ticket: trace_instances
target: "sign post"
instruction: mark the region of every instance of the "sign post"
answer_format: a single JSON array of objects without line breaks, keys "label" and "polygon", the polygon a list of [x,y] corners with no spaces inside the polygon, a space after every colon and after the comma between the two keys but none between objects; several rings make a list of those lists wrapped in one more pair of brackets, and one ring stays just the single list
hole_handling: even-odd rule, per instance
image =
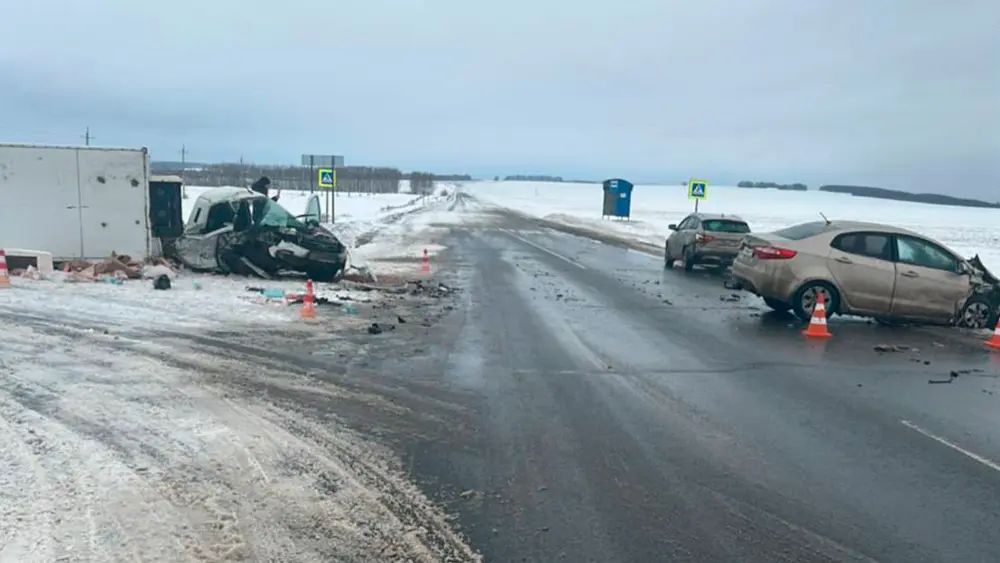
[{"label": "sign post", "polygon": [[[301,157],[301,166],[309,166],[309,185],[311,194],[315,191],[316,187],[326,188],[326,209],[329,220],[332,224],[335,210],[336,168],[344,168],[344,157],[340,155],[326,155],[304,154]],[[330,173],[325,178],[330,182],[324,183],[323,171]]]},{"label": "sign post", "polygon": [[327,208],[330,223],[334,222],[334,214],[336,182],[336,169],[332,168],[321,168],[317,170],[316,183],[322,191],[326,192]]},{"label": "sign post", "polygon": [[691,179],[688,183],[688,199],[694,199],[695,203],[695,212],[698,213],[699,202],[702,200],[707,199],[708,185],[708,180]]}]

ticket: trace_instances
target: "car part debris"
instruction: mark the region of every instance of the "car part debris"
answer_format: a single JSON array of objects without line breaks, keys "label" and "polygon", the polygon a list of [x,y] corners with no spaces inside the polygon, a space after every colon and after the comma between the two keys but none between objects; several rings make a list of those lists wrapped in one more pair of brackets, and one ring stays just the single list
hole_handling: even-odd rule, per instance
[{"label": "car part debris", "polygon": [[165,274],[161,274],[154,279],[153,284],[154,289],[159,290],[169,290],[171,287],[171,282],[170,277]]}]

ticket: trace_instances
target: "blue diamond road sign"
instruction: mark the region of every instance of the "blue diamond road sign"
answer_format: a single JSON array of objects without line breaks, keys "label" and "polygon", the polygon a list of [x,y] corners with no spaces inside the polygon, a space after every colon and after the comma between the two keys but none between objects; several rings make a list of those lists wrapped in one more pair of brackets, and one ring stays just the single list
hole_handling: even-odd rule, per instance
[{"label": "blue diamond road sign", "polygon": [[318,185],[321,187],[328,187],[330,188],[335,187],[336,177],[332,169],[318,169]]},{"label": "blue diamond road sign", "polygon": [[707,192],[708,182],[701,180],[691,180],[688,185],[688,197],[692,199],[707,199]]}]

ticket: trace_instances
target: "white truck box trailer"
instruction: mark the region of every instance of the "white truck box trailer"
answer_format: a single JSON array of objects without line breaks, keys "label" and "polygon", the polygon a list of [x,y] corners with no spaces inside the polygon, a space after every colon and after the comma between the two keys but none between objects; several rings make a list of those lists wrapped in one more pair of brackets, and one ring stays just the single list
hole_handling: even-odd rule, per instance
[{"label": "white truck box trailer", "polygon": [[140,259],[152,257],[159,252],[159,244],[152,236],[149,217],[149,162],[147,149],[132,149],[14,144],[0,144],[0,247],[23,248],[50,252],[56,261],[78,258],[93,259],[105,258],[114,252]]}]

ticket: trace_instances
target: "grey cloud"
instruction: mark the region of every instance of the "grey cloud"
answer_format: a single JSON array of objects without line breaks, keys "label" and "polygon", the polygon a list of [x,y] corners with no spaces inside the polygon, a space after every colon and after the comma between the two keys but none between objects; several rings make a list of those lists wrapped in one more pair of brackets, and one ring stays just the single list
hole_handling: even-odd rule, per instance
[{"label": "grey cloud", "polygon": [[[6,8],[0,27],[0,123],[10,137],[50,134],[54,143],[74,140],[79,122],[166,151],[194,136],[207,158],[237,158],[244,151],[261,160],[292,160],[301,151],[336,150],[362,161],[446,169],[514,167],[572,175],[573,171],[607,170],[664,177],[692,173],[817,182],[852,181],[928,191],[958,181],[960,192],[990,197],[1000,185],[1000,80],[1000,51],[995,33],[1000,7],[995,1],[862,0],[704,0],[698,3],[666,0],[611,0],[485,3],[451,0],[288,1],[279,3],[177,0],[173,2],[35,0]],[[77,124],[60,133],[59,123]]]}]

